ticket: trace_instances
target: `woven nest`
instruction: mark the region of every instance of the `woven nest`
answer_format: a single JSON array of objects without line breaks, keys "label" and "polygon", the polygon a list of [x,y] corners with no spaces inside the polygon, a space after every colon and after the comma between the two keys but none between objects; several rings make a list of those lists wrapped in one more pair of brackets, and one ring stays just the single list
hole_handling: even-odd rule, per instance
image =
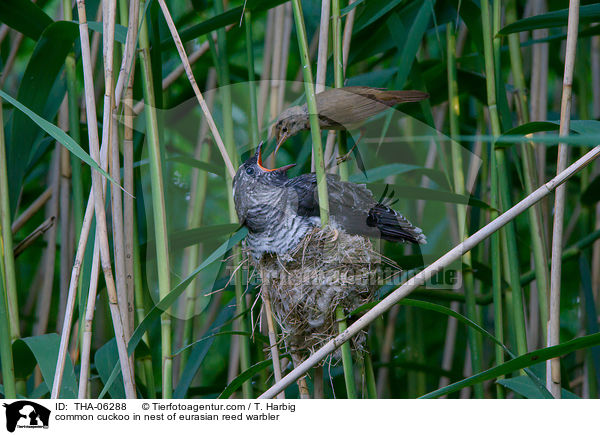
[{"label": "woven nest", "polygon": [[[309,355],[339,333],[336,318],[336,308],[342,307],[345,314],[372,300],[378,287],[377,280],[379,267],[383,257],[373,249],[371,242],[365,237],[350,235],[340,230],[326,227],[315,229],[306,235],[295,251],[285,257],[274,255],[263,255],[258,266],[262,281],[261,292],[269,297],[274,317],[281,329],[285,344],[292,353],[304,358]],[[367,334],[363,331],[352,338],[352,347],[356,350],[362,349]],[[339,351],[333,357],[339,359]]]}]

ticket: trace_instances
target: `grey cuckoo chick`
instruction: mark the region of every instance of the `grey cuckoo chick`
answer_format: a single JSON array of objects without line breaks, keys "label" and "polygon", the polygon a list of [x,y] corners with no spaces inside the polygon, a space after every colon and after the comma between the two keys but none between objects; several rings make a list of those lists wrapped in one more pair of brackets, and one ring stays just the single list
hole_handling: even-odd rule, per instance
[{"label": "grey cuckoo chick", "polygon": [[[246,241],[255,261],[259,260],[265,252],[283,255],[291,253],[307,233],[320,224],[316,177],[314,173],[304,174],[294,178],[288,178],[287,172],[294,164],[275,169],[265,169],[262,164],[261,149],[263,144],[261,141],[255,154],[240,166],[233,180],[233,193],[236,210],[240,223],[248,228],[249,232]],[[331,225],[350,234],[381,238],[389,241],[422,244],[426,243],[426,238],[421,229],[413,225],[404,217],[389,207],[376,201],[371,192],[364,185],[341,181],[336,175],[327,175]]]}]

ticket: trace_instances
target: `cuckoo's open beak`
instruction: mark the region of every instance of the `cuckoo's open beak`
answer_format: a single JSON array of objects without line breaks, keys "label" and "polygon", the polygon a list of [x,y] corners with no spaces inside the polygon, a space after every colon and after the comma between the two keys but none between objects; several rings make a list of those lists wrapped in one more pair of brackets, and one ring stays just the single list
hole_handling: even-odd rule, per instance
[{"label": "cuckoo's open beak", "polygon": [[[258,146],[257,153],[257,164],[261,170],[269,172],[274,171],[284,171],[284,172],[290,169],[295,166],[297,165],[295,164],[285,165],[285,166],[278,168],[270,169],[266,168],[263,166],[262,155],[262,149],[264,142],[261,141]],[[281,143],[281,141],[277,146],[275,153],[275,155],[277,151]]]}]

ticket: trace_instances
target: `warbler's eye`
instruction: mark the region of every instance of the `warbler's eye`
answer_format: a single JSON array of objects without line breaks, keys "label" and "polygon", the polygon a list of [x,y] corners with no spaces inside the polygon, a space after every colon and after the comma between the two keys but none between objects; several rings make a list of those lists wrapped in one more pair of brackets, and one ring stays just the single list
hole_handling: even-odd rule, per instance
[{"label": "warbler's eye", "polygon": [[287,126],[284,126],[282,129],[282,130],[285,134],[288,130]]},{"label": "warbler's eye", "polygon": [[255,172],[254,168],[253,167],[250,167],[246,168],[246,173],[251,176],[254,176]]}]

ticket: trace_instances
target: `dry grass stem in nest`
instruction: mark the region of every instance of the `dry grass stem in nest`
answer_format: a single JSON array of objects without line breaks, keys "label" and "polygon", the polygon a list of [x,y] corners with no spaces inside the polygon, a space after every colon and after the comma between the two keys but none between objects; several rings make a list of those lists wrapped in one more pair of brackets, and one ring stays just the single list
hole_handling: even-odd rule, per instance
[{"label": "dry grass stem in nest", "polygon": [[[326,227],[316,228],[305,237],[293,253],[285,256],[263,255],[258,266],[262,282],[261,292],[266,292],[271,301],[274,316],[281,328],[284,340],[289,351],[306,357],[337,334],[336,308],[341,306],[346,314],[372,300],[377,289],[380,265],[385,259],[373,249],[372,242],[361,236],[350,235],[341,230]],[[352,343],[355,350],[361,350],[367,333],[363,332],[355,336]]]}]

